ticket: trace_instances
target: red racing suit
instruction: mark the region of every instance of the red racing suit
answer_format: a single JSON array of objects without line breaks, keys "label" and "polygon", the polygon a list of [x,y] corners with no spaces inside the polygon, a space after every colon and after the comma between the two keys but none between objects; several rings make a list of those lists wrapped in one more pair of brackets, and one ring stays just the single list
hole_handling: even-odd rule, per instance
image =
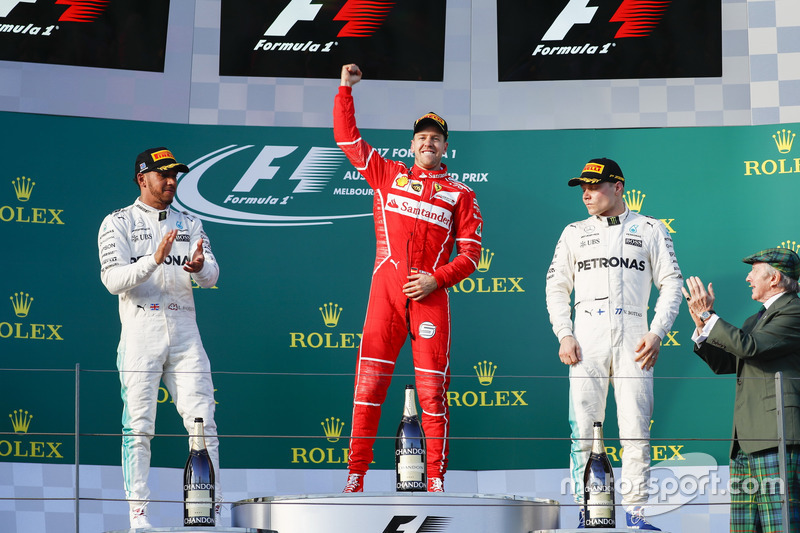
[{"label": "red racing suit", "polygon": [[[446,166],[435,172],[384,158],[361,137],[356,125],[351,87],[340,86],[334,107],[334,136],[338,145],[375,192],[373,210],[376,238],[376,256],[365,323],[357,360],[349,466],[350,472],[365,474],[373,457],[372,448],[377,431],[381,410],[400,349],[410,333],[417,390],[422,413],[422,424],[427,440],[427,476],[443,477],[447,467],[449,420],[447,393],[450,380],[450,314],[447,288],[469,276],[477,267],[481,249],[482,218],[474,193],[470,188],[448,176]],[[439,287],[419,302],[410,300],[401,291],[409,275],[416,272],[433,275]],[[449,261],[455,243],[457,255]]]}]

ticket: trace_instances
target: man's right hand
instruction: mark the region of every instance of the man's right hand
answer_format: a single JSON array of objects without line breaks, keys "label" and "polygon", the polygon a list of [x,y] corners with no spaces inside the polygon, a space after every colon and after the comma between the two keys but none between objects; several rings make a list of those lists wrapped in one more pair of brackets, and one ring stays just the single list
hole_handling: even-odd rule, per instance
[{"label": "man's right hand", "polygon": [[696,276],[691,276],[685,279],[687,289],[682,287],[682,291],[686,299],[690,314],[698,329],[698,331],[702,330],[705,324],[700,317],[703,311],[713,311],[715,296],[712,283],[708,283],[708,291],[704,286],[700,278]]},{"label": "man's right hand", "polygon": [[572,336],[566,336],[560,341],[559,357],[564,364],[571,365],[579,363],[582,358],[581,353],[581,349],[575,338]]},{"label": "man's right hand", "polygon": [[348,65],[343,65],[341,73],[341,86],[347,86],[351,87],[360,81],[362,77],[362,73],[359,68],[356,64],[346,64]]},{"label": "man's right hand", "polygon": [[177,229],[173,229],[166,233],[163,238],[158,247],[154,255],[154,258],[157,265],[162,264],[166,257],[170,253],[172,245],[177,235],[178,231]]}]

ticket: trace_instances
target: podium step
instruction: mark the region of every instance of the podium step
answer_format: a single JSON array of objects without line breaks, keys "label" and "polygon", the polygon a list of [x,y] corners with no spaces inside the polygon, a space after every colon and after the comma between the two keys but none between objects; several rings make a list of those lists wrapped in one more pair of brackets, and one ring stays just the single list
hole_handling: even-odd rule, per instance
[{"label": "podium step", "polygon": [[112,531],[108,531],[105,533],[278,533],[275,531],[266,530],[260,529],[258,530],[245,527],[231,527],[227,526],[211,527],[187,527],[181,526],[179,527],[141,527],[134,529],[116,529]]},{"label": "podium step", "polygon": [[[637,530],[626,528],[604,528],[582,529],[572,528],[574,529],[548,529],[535,531],[534,533],[587,533],[587,531],[594,533],[630,533]],[[662,533],[670,533],[667,531],[662,531]]]},{"label": "podium step", "polygon": [[232,524],[239,527],[274,530],[280,533],[307,533],[311,531],[324,531],[328,533],[352,533],[355,525],[358,531],[455,531],[461,533],[515,532],[526,533],[559,527],[559,504],[556,500],[530,498],[510,495],[495,495],[415,492],[403,493],[384,493],[326,494],[254,498],[233,503],[231,512]]}]

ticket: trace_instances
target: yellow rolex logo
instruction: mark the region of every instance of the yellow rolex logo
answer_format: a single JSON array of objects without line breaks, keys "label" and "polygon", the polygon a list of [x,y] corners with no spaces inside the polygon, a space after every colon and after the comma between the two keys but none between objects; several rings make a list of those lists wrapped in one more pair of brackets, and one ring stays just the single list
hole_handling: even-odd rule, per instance
[{"label": "yellow rolex logo", "polygon": [[786,241],[782,241],[781,244],[777,247],[782,248],[786,248],[791,250],[795,252],[796,253],[800,253],[800,246],[796,241],[792,241],[788,240]]},{"label": "yellow rolex logo", "polygon": [[[452,291],[456,293],[475,293],[526,292],[522,285],[524,277],[484,277],[479,275],[475,277],[468,277],[451,287]],[[489,271],[492,265],[494,254],[490,249],[481,247],[481,250],[476,270],[481,273],[485,273]]]},{"label": "yellow rolex logo", "polygon": [[[480,407],[523,407],[528,406],[525,396],[527,391],[523,390],[468,390],[462,391],[448,390],[447,399],[449,407],[463,407],[467,408]],[[493,362],[485,360],[477,363],[474,367],[480,385],[486,387],[492,384],[497,367]]]},{"label": "yellow rolex logo", "polygon": [[32,182],[30,178],[26,178],[24,177],[17,177],[16,180],[12,180],[12,184],[14,188],[17,198],[21,202],[25,202],[29,200],[31,195],[32,190],[35,185],[35,182]]},{"label": "yellow rolex logo", "polygon": [[30,415],[28,411],[24,411],[21,409],[17,410],[14,410],[13,413],[9,414],[9,418],[11,419],[13,429],[15,433],[27,433],[32,419],[34,415]]},{"label": "yellow rolex logo", "polygon": [[[43,441],[38,438],[34,441],[27,437],[20,437],[16,439],[10,438],[0,440],[0,456],[5,457],[12,457],[18,459],[23,459],[28,458],[32,459],[43,458],[59,460],[64,458],[59,449],[63,442],[51,442]],[[33,416],[27,410],[19,409],[8,415],[11,420],[14,433],[20,435],[27,435]]]},{"label": "yellow rolex logo", "polygon": [[[60,331],[63,325],[56,324],[34,323],[26,324],[22,322],[0,322],[0,339],[7,339],[12,338],[16,339],[39,340],[63,340]],[[32,303],[34,299],[28,293],[22,292],[15,292],[10,298],[15,315],[20,318],[24,318],[28,316]]]},{"label": "yellow rolex logo", "polygon": [[[42,224],[64,225],[65,223],[61,218],[63,215],[63,209],[56,209],[41,207],[0,205],[0,223],[19,223]],[[21,203],[26,203],[30,200],[33,188],[37,184],[29,178],[23,176],[10,180],[17,199]]]},{"label": "yellow rolex logo", "polygon": [[487,272],[490,268],[494,253],[489,250],[485,248],[481,248],[481,253],[477,268],[478,272]]},{"label": "yellow rolex logo", "polygon": [[795,136],[795,134],[790,130],[783,129],[779,130],[772,136],[776,144],[778,150],[781,154],[790,153]]},{"label": "yellow rolex logo", "polygon": [[[744,176],[759,175],[764,175],[771,176],[777,174],[800,174],[800,157],[789,158],[766,159],[762,161],[752,160],[744,160]],[[791,150],[796,134],[790,130],[782,129],[777,131],[772,136],[779,154],[788,154]]]},{"label": "yellow rolex logo", "polygon": [[14,311],[15,315],[19,317],[23,318],[27,316],[31,306],[34,299],[30,297],[28,293],[14,293],[14,296],[10,297]]},{"label": "yellow rolex logo", "polygon": [[[291,464],[347,464],[349,457],[349,448],[345,447],[319,447],[308,448],[300,447],[291,447]],[[339,441],[342,430],[345,424],[338,418],[334,417],[328,417],[321,422],[327,441],[331,443],[335,443]]]},{"label": "yellow rolex logo", "polygon": [[337,326],[341,314],[343,309],[339,308],[338,304],[334,304],[330,302],[325,304],[321,307],[319,309],[322,315],[326,327],[333,328]]},{"label": "yellow rolex logo", "polygon": [[474,366],[479,382],[483,386],[487,386],[491,384],[493,380],[494,375],[497,368],[498,367],[491,362],[483,361]]},{"label": "yellow rolex logo", "polygon": [[[335,331],[319,332],[314,331],[310,332],[289,332],[290,338],[290,348],[298,348],[325,349],[332,348],[347,349],[358,348],[362,334]],[[343,309],[339,305],[329,302],[318,308],[324,323],[327,328],[337,328]]]},{"label": "yellow rolex logo", "polygon": [[625,201],[628,207],[631,211],[639,213],[641,210],[646,195],[639,191],[633,189],[626,192],[625,197]]},{"label": "yellow rolex logo", "polygon": [[332,443],[337,442],[340,438],[342,430],[345,424],[338,418],[329,417],[325,419],[321,424],[328,441]]}]

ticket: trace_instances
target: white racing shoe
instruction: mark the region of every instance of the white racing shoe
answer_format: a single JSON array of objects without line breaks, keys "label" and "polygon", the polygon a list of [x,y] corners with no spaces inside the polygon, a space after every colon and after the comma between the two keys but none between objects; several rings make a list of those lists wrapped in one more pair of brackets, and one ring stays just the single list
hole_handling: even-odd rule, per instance
[{"label": "white racing shoe", "polygon": [[129,516],[130,518],[130,528],[132,529],[151,528],[152,526],[148,519],[146,512],[146,506],[135,508],[131,508]]}]

